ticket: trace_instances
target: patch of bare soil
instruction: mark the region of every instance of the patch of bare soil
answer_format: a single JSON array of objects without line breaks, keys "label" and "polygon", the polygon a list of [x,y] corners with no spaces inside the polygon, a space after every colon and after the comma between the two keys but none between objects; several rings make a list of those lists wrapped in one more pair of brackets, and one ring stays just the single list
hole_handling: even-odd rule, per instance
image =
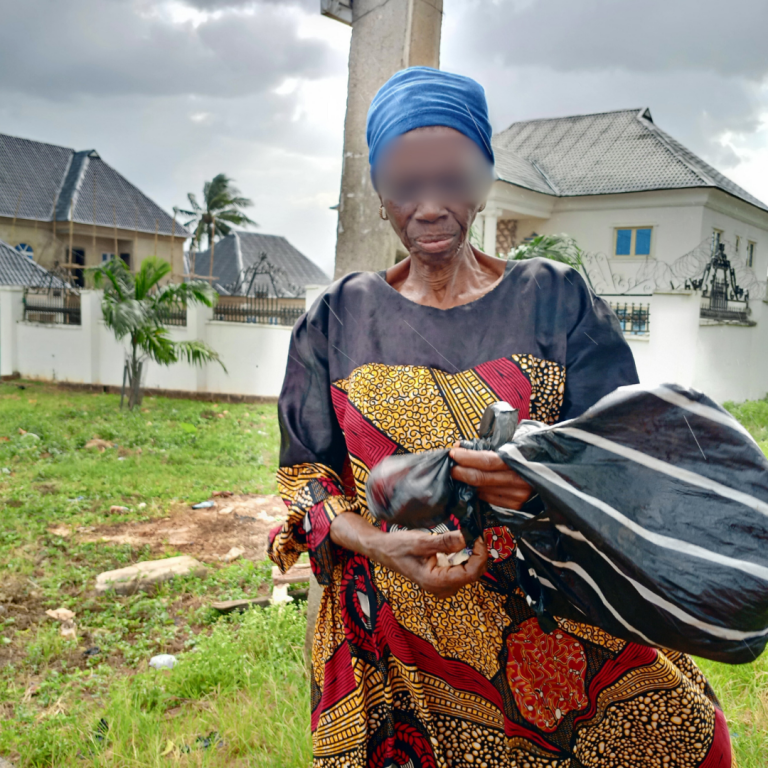
[{"label": "patch of bare soil", "polygon": [[141,547],[150,546],[153,555],[158,555],[171,548],[193,556],[202,561],[216,562],[234,546],[244,550],[243,558],[259,561],[265,558],[269,531],[286,517],[286,507],[279,497],[267,495],[243,495],[212,499],[214,507],[195,510],[180,504],[172,508],[169,517],[138,523],[123,523],[103,525],[78,533],[78,539],[87,542],[104,541]]}]

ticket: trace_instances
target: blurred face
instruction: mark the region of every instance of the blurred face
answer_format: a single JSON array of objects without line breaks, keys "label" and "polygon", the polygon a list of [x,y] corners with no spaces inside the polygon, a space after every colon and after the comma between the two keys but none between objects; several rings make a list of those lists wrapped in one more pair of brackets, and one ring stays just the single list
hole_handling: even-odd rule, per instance
[{"label": "blurred face", "polygon": [[437,126],[417,129],[396,138],[388,145],[378,165],[375,176],[376,187],[394,229],[412,257],[429,262],[437,262],[454,256],[467,241],[471,224],[488,195],[493,178],[491,164],[476,143],[455,129]]}]

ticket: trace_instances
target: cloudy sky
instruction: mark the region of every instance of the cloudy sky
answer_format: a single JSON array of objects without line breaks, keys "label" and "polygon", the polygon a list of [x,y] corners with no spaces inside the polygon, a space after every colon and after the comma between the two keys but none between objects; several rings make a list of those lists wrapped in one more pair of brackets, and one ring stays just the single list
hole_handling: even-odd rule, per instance
[{"label": "cloudy sky", "polygon": [[[320,0],[0,0],[0,132],[82,149],[96,148],[101,156],[165,208],[184,204],[187,191],[200,191],[204,180],[225,171],[255,203],[251,213],[263,232],[284,235],[328,272],[332,271],[336,216],[329,208],[338,200],[350,28],[319,16]],[[649,106],[658,124],[758,197],[768,202],[768,58],[763,38],[768,25],[768,3],[761,0],[444,0],[442,67],[478,78],[486,86],[495,130],[522,119]]]}]

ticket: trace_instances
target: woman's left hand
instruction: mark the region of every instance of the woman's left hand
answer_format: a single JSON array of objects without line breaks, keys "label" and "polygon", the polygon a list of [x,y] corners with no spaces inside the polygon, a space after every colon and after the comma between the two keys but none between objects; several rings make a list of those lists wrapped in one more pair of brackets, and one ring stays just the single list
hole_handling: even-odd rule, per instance
[{"label": "woman's left hand", "polygon": [[449,454],[456,463],[451,472],[453,478],[477,488],[479,498],[496,506],[507,509],[518,509],[529,499],[532,489],[530,485],[506,465],[499,455],[492,451],[475,451],[454,447]]}]

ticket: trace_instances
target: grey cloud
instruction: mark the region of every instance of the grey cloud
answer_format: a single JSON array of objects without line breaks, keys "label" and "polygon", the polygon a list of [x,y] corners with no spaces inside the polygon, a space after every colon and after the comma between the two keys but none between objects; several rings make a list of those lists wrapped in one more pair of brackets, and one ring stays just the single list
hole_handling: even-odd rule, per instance
[{"label": "grey cloud", "polygon": [[78,94],[103,95],[132,94],[161,95],[190,94],[235,96],[266,91],[290,76],[312,78],[326,74],[342,63],[322,40],[299,39],[295,15],[274,3],[256,3],[249,13],[220,13],[195,27],[191,23],[173,24],[159,16],[146,13],[147,4],[129,0],[69,0],[65,3],[49,0],[0,0],[0,90],[40,95],[64,100]]},{"label": "grey cloud", "polygon": [[186,5],[202,10],[214,10],[240,8],[252,8],[259,5],[269,4],[292,5],[302,7],[308,11],[319,12],[319,0],[184,0]]},{"label": "grey cloud", "polygon": [[768,106],[765,92],[756,81],[768,59],[760,54],[759,38],[768,3],[736,1],[714,15],[711,0],[648,1],[644,3],[611,0],[504,0],[495,3],[446,0],[446,17],[441,65],[475,77],[486,87],[494,128],[499,131],[514,121],[649,106],[658,125],[723,172],[739,164],[739,157],[718,139],[727,132],[754,137]]},{"label": "grey cloud", "polygon": [[727,76],[741,76],[757,81],[768,75],[768,58],[765,54],[765,33],[768,28],[768,4],[763,0],[647,0],[532,0],[525,1],[503,0],[468,3],[463,0],[464,10],[472,8],[472,18],[464,38],[475,52],[486,57],[493,52],[501,64],[540,65],[561,71],[622,69],[641,72],[682,71],[708,71]]}]

